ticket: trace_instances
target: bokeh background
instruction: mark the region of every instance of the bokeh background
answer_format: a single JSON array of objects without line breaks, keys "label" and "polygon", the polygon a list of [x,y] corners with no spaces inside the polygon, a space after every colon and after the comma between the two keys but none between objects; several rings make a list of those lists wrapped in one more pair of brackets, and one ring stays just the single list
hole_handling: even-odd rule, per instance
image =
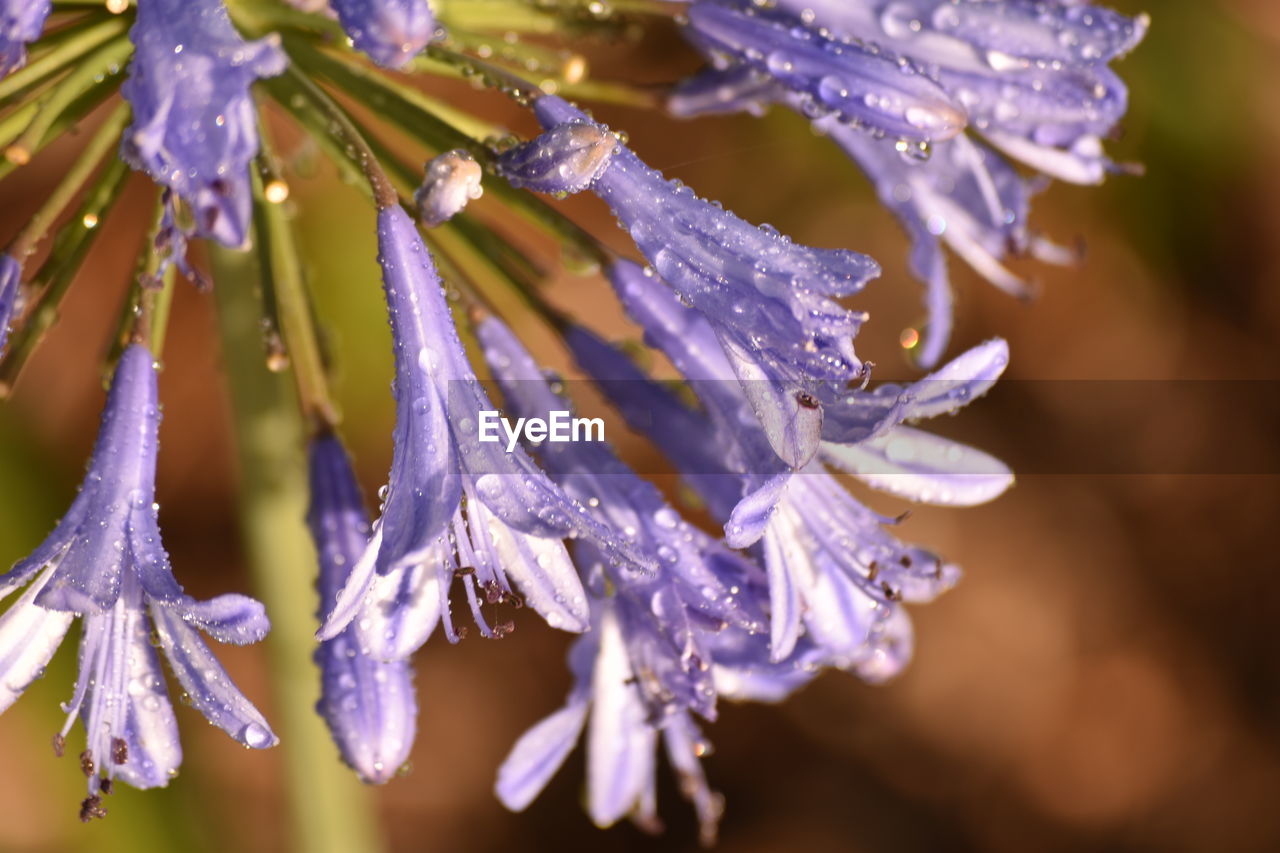
[{"label": "bokeh background", "polygon": [[[969,511],[918,509],[902,531],[966,567],[964,582],[936,603],[915,609],[917,659],[901,679],[880,688],[828,673],[782,706],[723,706],[705,770],[727,800],[722,850],[1280,850],[1280,569],[1276,541],[1280,461],[1275,400],[1280,367],[1280,6],[1269,0],[1116,0],[1122,11],[1152,13],[1150,37],[1119,69],[1132,88],[1132,107],[1114,154],[1147,165],[1145,178],[1116,177],[1100,188],[1054,187],[1036,201],[1034,221],[1045,233],[1089,246],[1080,268],[1023,267],[1041,286],[1035,303],[1015,302],[953,263],[958,302],[957,348],[999,333],[1011,341],[1013,386],[973,405],[953,427],[1029,472],[999,502]],[[490,795],[495,768],[520,732],[560,704],[569,682],[561,661],[569,639],[525,618],[510,639],[433,642],[418,656],[421,720],[411,773],[381,789],[341,788],[343,803],[373,812],[387,850],[695,849],[697,831],[669,773],[658,780],[666,833],[654,839],[625,824],[600,834],[580,810],[583,763],[577,752],[527,814],[510,815]],[[306,837],[291,816],[308,791],[286,792],[300,765],[338,760],[329,744],[303,737],[265,754],[243,751],[185,707],[178,710],[188,760],[166,791],[116,793],[108,819],[83,827],[75,818],[84,783],[72,759],[54,760],[49,743],[73,684],[75,642],[69,640],[43,679],[0,720],[0,851],[298,849]],[[677,122],[639,110],[596,108],[648,161],[753,221],[768,221],[804,243],[866,250],[883,263],[885,275],[855,302],[873,313],[858,348],[887,377],[914,376],[898,334],[919,319],[918,289],[905,270],[906,241],[854,168],[792,115]],[[180,289],[162,379],[161,521],[179,577],[195,595],[264,590],[244,556],[253,536],[272,536],[282,550],[278,583],[307,560],[298,503],[243,524],[237,499],[245,483],[275,476],[237,455],[224,366],[261,363],[258,353],[220,351],[212,296]],[[0,418],[0,565],[19,558],[42,538],[70,500],[92,441],[102,397],[100,367],[151,202],[146,185],[134,181],[68,298],[65,314]],[[291,179],[308,271],[336,360],[347,437],[369,495],[383,482],[390,455],[389,339],[376,276],[372,211],[281,127],[279,134],[305,176]],[[237,682],[277,721],[287,700],[311,703],[316,689],[303,625],[258,647],[219,650]],[[697,63],[673,36],[661,33],[637,42],[583,46],[599,75],[669,82]],[[14,233],[79,145],[72,140],[4,182],[0,233]],[[600,280],[558,276],[551,297],[620,340],[634,338]],[[427,82],[430,91],[463,99],[526,132],[528,120],[469,88]],[[603,205],[572,199],[566,207],[595,232],[622,246]],[[564,354],[534,320],[514,316],[550,366],[568,367]],[[1171,379],[1220,382],[1220,398],[1159,394]],[[662,464],[643,441],[624,437],[622,452],[648,470]],[[1120,396],[1098,397],[1099,380],[1125,380]],[[1112,450],[1103,474],[1086,462],[1099,447]],[[296,598],[313,609],[313,590],[295,582]],[[903,505],[870,494],[871,503],[895,514]],[[554,268],[550,247],[527,245]],[[1237,461],[1215,468],[1214,448]],[[289,437],[288,419],[266,431]]]}]

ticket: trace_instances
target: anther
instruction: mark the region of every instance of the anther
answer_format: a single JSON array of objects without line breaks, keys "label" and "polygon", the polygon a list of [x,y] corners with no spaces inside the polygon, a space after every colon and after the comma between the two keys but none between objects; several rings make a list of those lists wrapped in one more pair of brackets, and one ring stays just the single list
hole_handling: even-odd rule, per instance
[{"label": "anther", "polygon": [[86,749],[79,756],[81,771],[87,777],[91,777],[95,771],[95,765],[92,750]]},{"label": "anther", "polygon": [[55,756],[59,758],[63,757],[65,749],[65,737],[61,734],[55,734],[52,739],[52,745]]},{"label": "anther", "polygon": [[113,738],[111,746],[112,750],[111,758],[114,764],[119,765],[123,765],[127,763],[128,759],[128,743],[122,738]]},{"label": "anther", "polygon": [[81,804],[79,816],[81,822],[87,823],[94,818],[104,818],[107,813],[106,809],[102,807],[101,798],[96,794],[85,799]]}]

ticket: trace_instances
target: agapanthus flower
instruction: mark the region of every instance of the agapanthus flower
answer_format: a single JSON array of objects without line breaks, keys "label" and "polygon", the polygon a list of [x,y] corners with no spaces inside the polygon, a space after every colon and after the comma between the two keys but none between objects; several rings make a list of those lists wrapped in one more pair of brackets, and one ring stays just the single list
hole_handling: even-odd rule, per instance
[{"label": "agapanthus flower", "polygon": [[[899,617],[897,601],[926,602],[956,582],[959,570],[927,552],[900,542],[887,531],[896,522],[862,506],[826,470],[827,463],[843,468],[871,485],[920,502],[966,505],[990,500],[1009,486],[1012,477],[1001,463],[977,450],[901,425],[902,420],[930,417],[956,409],[988,389],[1007,361],[1006,346],[999,340],[975,349],[933,376],[905,388],[890,385],[870,395],[851,390],[828,406],[828,439],[821,442],[817,458],[803,466],[788,466],[770,452],[762,429],[750,421],[746,396],[740,393],[731,367],[716,346],[714,331],[701,315],[680,305],[658,278],[629,264],[613,275],[620,301],[645,330],[648,342],[663,351],[686,376],[706,409],[705,440],[721,448],[722,472],[740,476],[739,500],[723,520],[729,546],[744,548],[756,545],[769,577],[772,659],[778,661],[791,655],[803,631],[829,654],[857,668],[881,648],[880,633]],[[655,423],[651,436],[661,448],[688,444],[689,437]],[[596,354],[581,353],[580,364],[594,375],[606,364]],[[727,507],[722,490],[709,496],[721,513]],[[617,382],[601,384],[613,398]],[[568,339],[577,350],[583,335]]]},{"label": "agapanthus flower", "polygon": [[520,447],[508,454],[499,442],[480,442],[477,420],[481,412],[496,410],[476,378],[460,341],[435,267],[410,217],[397,205],[379,212],[379,257],[393,336],[396,371],[394,390],[397,406],[392,468],[379,517],[371,541],[318,636],[330,639],[354,620],[366,647],[385,659],[403,657],[423,643],[440,620],[451,642],[458,639],[448,606],[448,590],[455,575],[462,579],[472,614],[483,637],[502,635],[507,625],[490,626],[481,612],[482,603],[526,602],[552,626],[574,632],[587,628],[587,602],[578,576],[562,541],[565,537],[590,537],[611,554],[623,546],[614,534],[551,482]]},{"label": "agapanthus flower", "polygon": [[0,78],[25,65],[28,44],[38,39],[52,7],[51,0],[0,0]]},{"label": "agapanthus flower", "polygon": [[426,0],[330,0],[330,4],[356,48],[367,54],[378,64],[391,68],[401,68],[411,60],[436,36],[436,21]]},{"label": "agapanthus flower", "polygon": [[[637,475],[600,442],[542,442],[537,451],[555,482],[607,525],[620,532],[647,561],[640,565],[610,561],[589,541],[574,544],[579,565],[587,569],[598,566],[611,583],[625,616],[628,607],[638,606],[648,617],[627,620],[632,657],[649,661],[640,687],[656,716],[666,713],[673,706],[688,707],[711,719],[714,714],[714,695],[705,676],[710,656],[701,648],[700,634],[733,625],[750,630],[763,629],[763,614],[751,598],[749,589],[761,570],[685,521],[654,486]],[[520,418],[548,417],[551,412],[569,410],[569,402],[553,391],[529,354],[505,325],[489,316],[477,325],[476,333],[495,378],[510,408]],[[645,648],[665,648],[669,662],[662,662],[663,653],[646,653]]]},{"label": "agapanthus flower", "polygon": [[[321,673],[321,695],[316,708],[325,721],[344,761],[367,783],[383,783],[392,778],[407,761],[415,737],[417,707],[413,686],[413,670],[408,660],[378,660],[363,651],[354,628],[350,626],[335,637],[319,644],[314,656]],[[313,438],[309,451],[311,502],[307,518],[319,561],[318,585],[321,614],[329,612],[367,543],[370,525],[347,453],[336,435],[326,434]]]},{"label": "agapanthus flower", "polygon": [[[865,317],[842,308],[834,299],[856,292],[879,270],[872,259],[850,251],[817,249],[800,245],[767,226],[753,226],[644,165],[630,149],[620,145],[590,188],[609,204],[642,253],[682,299],[704,314],[711,324],[776,452],[790,464],[800,465],[813,456],[821,423],[821,387],[837,386],[856,377],[862,368],[851,343]],[[545,128],[591,122],[583,113],[557,97],[540,97],[533,108]]]},{"label": "agapanthus flower", "polygon": [[278,742],[264,718],[233,684],[196,629],[220,641],[241,644],[259,641],[270,628],[261,604],[234,593],[199,602],[186,595],[175,580],[159,534],[154,482],[160,415],[153,355],[139,343],[126,348],[113,377],[96,445],[80,492],[48,538],[0,579],[0,597],[30,582],[25,594],[0,617],[0,710],[7,708],[44,669],[77,615],[82,619],[79,675],[71,701],[63,707],[70,714],[54,745],[59,754],[77,715],[84,721],[88,743],[79,760],[88,781],[88,797],[81,806],[82,820],[105,814],[101,799],[116,777],[138,788],[165,786],[182,760],[175,719],[151,636],[151,629],[191,705],[247,748],[266,748]]},{"label": "agapanthus flower", "polygon": [[914,149],[899,140],[876,138],[840,117],[814,109],[811,96],[796,88],[786,62],[765,50],[769,39],[741,48],[736,64],[726,64],[724,49],[710,49],[698,22],[726,17],[765,18],[803,44],[835,36],[927,73],[968,116],[970,126],[988,144],[1050,176],[1078,183],[1097,183],[1118,167],[1103,155],[1101,141],[1124,115],[1128,97],[1123,83],[1106,65],[1140,43],[1148,23],[1146,17],[1128,18],[1104,8],[1081,3],[903,2],[884,5],[858,0],[813,3],[808,0],[781,0],[765,11],[731,8],[704,0],[694,5],[689,34],[720,66],[687,80],[672,96],[669,107],[678,115],[745,110],[758,113],[769,103],[782,103],[813,120],[815,127],[830,136],[872,180],[883,203],[895,213],[912,240],[911,272],[925,283],[927,318],[917,360],[929,368],[939,361],[950,339],[953,301],[941,244],[947,245],[984,277],[1008,292],[1026,293],[1025,283],[1003,265],[1008,257],[1028,254],[1052,263],[1069,263],[1077,255],[1030,234],[1026,222],[1030,196],[1042,184],[1025,178],[986,145],[963,134],[933,139],[927,152]]},{"label": "agapanthus flower", "polygon": [[123,137],[121,157],[176,193],[193,210],[195,233],[233,248],[246,244],[251,208],[250,161],[259,149],[258,120],[249,86],[257,79],[282,73],[287,61],[274,36],[247,43],[233,27],[221,0],[141,0],[131,34],[135,51],[122,92],[133,108],[133,122]]},{"label": "agapanthus flower", "polygon": [[472,155],[464,150],[454,150],[439,154],[425,165],[423,181],[414,196],[419,221],[429,227],[435,227],[450,219],[464,209],[469,202],[480,197],[483,193],[481,168]]},{"label": "agapanthus flower", "polygon": [[575,680],[564,707],[537,723],[518,740],[500,767],[494,791],[506,807],[520,812],[533,801],[559,769],[585,731],[587,771],[586,808],[592,821],[605,828],[628,816],[640,827],[653,832],[658,829],[656,779],[658,742],[664,745],[671,765],[680,778],[682,793],[695,804],[704,842],[713,843],[723,806],[722,798],[710,789],[698,759],[709,750],[689,712],[680,711],[653,722],[635,684],[644,676],[636,670],[628,652],[622,621],[611,600],[598,601],[590,632],[575,641],[567,659]]},{"label": "agapanthus flower", "polygon": [[968,119],[963,108],[925,72],[909,62],[865,44],[833,38],[827,30],[794,25],[794,21],[761,10],[751,3],[732,5],[706,0],[691,4],[686,20],[689,39],[722,66],[740,63],[770,78],[785,90],[798,96],[808,116],[831,115],[844,122],[892,139],[926,144],[951,138],[963,130]]},{"label": "agapanthus flower", "polygon": [[2,254],[0,258],[0,354],[3,353],[12,320],[16,309],[21,277],[21,267],[19,262],[9,254]]}]

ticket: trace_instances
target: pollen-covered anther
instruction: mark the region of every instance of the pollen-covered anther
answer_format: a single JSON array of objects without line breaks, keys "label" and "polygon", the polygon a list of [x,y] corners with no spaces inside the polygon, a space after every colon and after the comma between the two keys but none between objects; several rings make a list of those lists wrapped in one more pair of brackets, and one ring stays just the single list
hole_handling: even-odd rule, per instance
[{"label": "pollen-covered anther", "polygon": [[52,739],[51,743],[55,756],[59,758],[63,757],[65,750],[65,737],[61,734],[55,734]]},{"label": "pollen-covered anther", "polygon": [[96,768],[92,750],[85,749],[79,756],[80,765],[83,775],[87,778],[93,776]]},{"label": "pollen-covered anther", "polygon": [[114,764],[118,766],[127,764],[129,755],[127,742],[122,738],[112,738],[111,747],[111,759]]},{"label": "pollen-covered anther", "polygon": [[105,818],[108,812],[102,805],[101,797],[97,795],[92,795],[83,800],[80,807],[79,818],[82,823],[88,823],[94,818]]}]

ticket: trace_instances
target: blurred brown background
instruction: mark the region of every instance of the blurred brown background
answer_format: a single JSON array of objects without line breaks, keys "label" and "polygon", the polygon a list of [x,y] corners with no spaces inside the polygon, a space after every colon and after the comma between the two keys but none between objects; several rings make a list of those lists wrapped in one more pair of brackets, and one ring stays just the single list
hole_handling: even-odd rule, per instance
[{"label": "blurred brown background", "polygon": [[[963,413],[964,436],[1051,474],[1027,475],[997,503],[973,510],[918,509],[901,532],[965,566],[964,582],[937,603],[915,609],[917,660],[900,680],[878,689],[829,673],[782,706],[723,706],[706,772],[728,799],[720,846],[725,850],[1280,850],[1280,583],[1275,540],[1280,478],[1260,475],[1073,475],[1064,451],[1081,433],[1151,452],[1132,470],[1159,470],[1188,440],[1202,451],[1216,440],[1249,443],[1263,472],[1280,466],[1270,382],[1254,382],[1259,405],[1221,410],[1131,407],[1140,417],[1112,419],[1057,382],[1023,382],[1018,394],[995,393]],[[1115,178],[1099,189],[1055,186],[1036,202],[1034,223],[1059,239],[1084,238],[1090,253],[1081,269],[1022,268],[1043,286],[1035,304],[1013,301],[953,262],[959,309],[954,351],[998,333],[1010,340],[1014,380],[1280,380],[1280,7],[1269,0],[1119,0],[1118,8],[1153,15],[1150,37],[1119,69],[1132,88],[1132,108],[1114,155],[1147,164],[1146,178]],[[420,728],[412,774],[372,793],[350,788],[376,808],[389,850],[695,849],[694,821],[665,768],[658,778],[666,834],[654,839],[624,825],[600,834],[579,809],[582,757],[577,752],[527,814],[510,815],[490,795],[495,768],[519,733],[560,704],[569,681],[561,660],[569,639],[525,618],[512,638],[448,646],[437,636],[419,656]],[[181,777],[165,791],[116,794],[109,819],[84,827],[74,820],[84,781],[69,759],[55,760],[48,745],[73,682],[74,642],[68,642],[50,670],[0,722],[0,850],[277,850],[292,847],[281,748],[266,754],[241,750],[187,709],[178,710],[187,756]],[[768,221],[804,243],[862,249],[882,262],[885,275],[855,302],[873,313],[858,348],[888,376],[913,376],[897,342],[900,330],[918,320],[918,287],[905,272],[906,241],[853,167],[791,115],[680,123],[626,108],[597,108],[646,160],[755,222]],[[99,365],[147,218],[148,190],[135,181],[70,295],[66,312],[11,403],[0,409],[0,565],[27,553],[67,505],[88,454],[101,402]],[[211,297],[181,288],[162,377],[161,522],[179,577],[195,595],[251,590],[236,513],[237,464]],[[376,277],[371,211],[323,167],[313,179],[291,181],[311,277],[339,364],[346,433],[369,495],[384,481],[390,454],[389,340]],[[668,81],[695,64],[677,42],[661,37],[597,51],[599,73]],[[0,234],[15,231],[79,143],[59,146],[5,182]],[[565,278],[555,298],[620,337],[631,337],[602,282]],[[239,683],[275,720],[279,705],[263,648],[218,650]],[[567,208],[614,245],[624,245],[601,204],[574,199]],[[568,364],[547,332],[526,328],[550,364]],[[630,440],[623,453],[652,468],[651,449]],[[867,501],[894,514],[902,504],[870,494]]]}]

